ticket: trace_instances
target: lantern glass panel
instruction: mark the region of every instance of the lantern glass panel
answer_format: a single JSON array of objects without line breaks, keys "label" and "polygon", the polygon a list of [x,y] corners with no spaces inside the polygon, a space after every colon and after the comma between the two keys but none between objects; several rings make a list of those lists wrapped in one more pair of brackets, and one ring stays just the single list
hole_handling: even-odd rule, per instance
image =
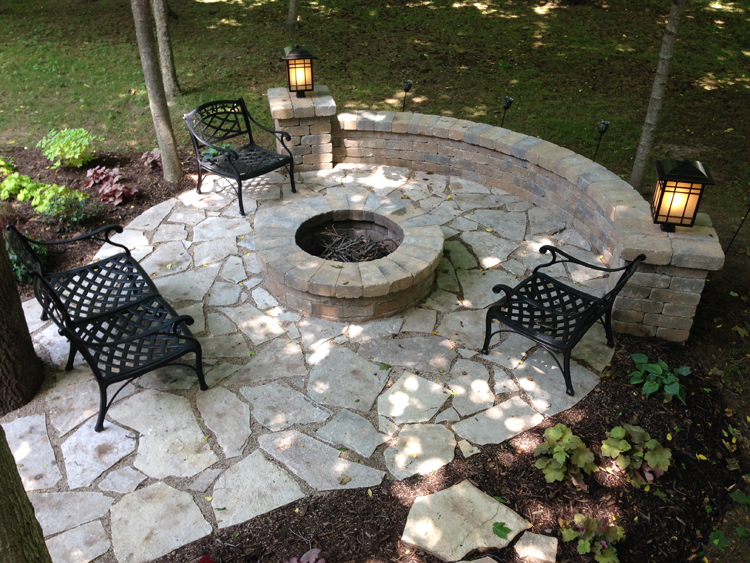
[{"label": "lantern glass panel", "polygon": [[313,90],[312,73],[312,59],[297,59],[288,61],[289,85],[291,92],[301,92]]},{"label": "lantern glass panel", "polygon": [[658,223],[688,226],[692,226],[694,221],[703,185],[683,182],[663,181],[657,183],[656,191],[654,197],[653,208],[656,212],[654,216],[654,222]]}]

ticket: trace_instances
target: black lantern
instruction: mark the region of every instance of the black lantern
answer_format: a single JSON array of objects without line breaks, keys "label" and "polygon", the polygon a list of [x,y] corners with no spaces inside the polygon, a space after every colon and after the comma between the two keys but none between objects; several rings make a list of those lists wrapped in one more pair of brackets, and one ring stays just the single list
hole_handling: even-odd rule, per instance
[{"label": "black lantern", "polygon": [[289,46],[282,49],[281,52],[282,59],[287,60],[287,74],[289,89],[290,92],[296,92],[296,96],[301,98],[305,96],[305,92],[314,90],[313,69],[313,65],[312,61],[317,58],[311,50],[305,47],[301,47],[297,45],[293,47]]},{"label": "black lantern", "polygon": [[698,161],[680,161],[668,159],[662,160],[656,159],[654,162],[657,174],[657,183],[651,207],[652,215],[654,223],[661,224],[661,230],[668,232],[675,232],[675,226],[693,227],[702,194],[705,185],[714,185],[715,183],[708,166]]}]

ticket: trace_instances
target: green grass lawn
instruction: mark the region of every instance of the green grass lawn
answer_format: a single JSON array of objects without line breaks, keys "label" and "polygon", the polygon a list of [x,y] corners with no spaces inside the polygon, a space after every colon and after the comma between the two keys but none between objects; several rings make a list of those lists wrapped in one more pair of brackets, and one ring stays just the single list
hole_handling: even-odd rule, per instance
[{"label": "green grass lawn", "polygon": [[[445,0],[312,0],[300,3],[300,29],[290,34],[283,29],[288,2],[281,0],[172,1],[179,18],[172,26],[176,65],[185,94],[171,108],[179,143],[187,148],[187,132],[179,116],[204,101],[243,95],[252,111],[265,123],[271,123],[265,93],[268,88],[286,84],[278,48],[297,42],[317,50],[316,81],[329,86],[340,109],[401,109],[403,79],[415,81],[408,102],[408,109],[500,124],[502,99],[511,94],[516,100],[506,118],[505,127],[552,141],[591,158],[597,141],[596,121],[607,118],[612,124],[603,141],[598,161],[628,178],[644,118],[669,7],[669,0],[598,1],[590,6],[569,7],[554,3],[499,0],[472,2]],[[129,2],[110,0],[43,0],[42,4],[25,0],[4,0],[0,12],[0,149],[11,144],[32,146],[53,127],[83,127],[106,138],[101,148],[116,150],[153,148],[155,140],[136,44]],[[706,211],[732,210],[735,215],[749,186],[750,162],[746,155],[750,116],[750,45],[747,41],[750,6],[749,1],[691,0],[682,22],[653,157],[692,157],[710,163],[719,184],[707,193]],[[654,182],[651,169],[646,182]]]}]

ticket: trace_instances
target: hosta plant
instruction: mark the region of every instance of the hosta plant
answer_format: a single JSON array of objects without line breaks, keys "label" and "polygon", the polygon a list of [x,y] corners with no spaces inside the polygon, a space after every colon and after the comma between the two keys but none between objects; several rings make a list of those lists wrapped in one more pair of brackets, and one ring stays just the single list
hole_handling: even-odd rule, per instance
[{"label": "hosta plant", "polygon": [[553,427],[547,429],[544,434],[544,441],[535,448],[534,455],[539,458],[534,465],[543,471],[547,482],[564,481],[569,482],[584,490],[588,488],[584,481],[584,473],[589,474],[597,468],[594,462],[594,455],[578,436],[574,435],[570,429],[563,424],[558,423]]},{"label": "hosta plant", "polygon": [[562,527],[562,538],[566,542],[578,540],[577,551],[583,555],[590,553],[594,554],[594,559],[600,563],[615,563],[619,562],[614,544],[625,538],[624,530],[621,526],[608,525],[606,521],[590,518],[580,514],[576,514],[573,521],[569,521],[569,526]]},{"label": "hosta plant", "polygon": [[96,140],[102,140],[102,138],[92,135],[82,127],[77,129],[64,129],[60,131],[53,129],[36,145],[43,149],[43,155],[53,163],[53,167],[57,168],[62,164],[73,167],[81,167],[93,158],[91,143]]},{"label": "hosta plant", "polygon": [[671,402],[672,398],[676,396],[684,405],[686,393],[684,387],[679,381],[679,377],[689,375],[691,371],[689,367],[683,366],[671,372],[664,360],[658,359],[657,363],[649,363],[648,357],[643,354],[634,354],[630,356],[636,364],[636,370],[630,374],[630,384],[643,384],[642,393],[648,397],[653,394],[661,391],[665,403]]},{"label": "hosta plant", "polygon": [[657,440],[651,438],[649,434],[641,427],[626,424],[622,426],[617,426],[607,433],[608,438],[602,442],[601,452],[603,457],[612,458],[612,465],[621,471],[626,472],[628,481],[637,488],[652,481],[665,473],[670,466],[671,450],[662,446]]}]

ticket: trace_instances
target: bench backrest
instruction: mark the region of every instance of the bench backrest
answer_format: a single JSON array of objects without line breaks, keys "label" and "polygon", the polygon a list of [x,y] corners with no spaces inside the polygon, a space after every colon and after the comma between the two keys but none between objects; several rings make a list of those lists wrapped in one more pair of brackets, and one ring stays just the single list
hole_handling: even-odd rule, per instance
[{"label": "bench backrest", "polygon": [[43,274],[42,265],[28,238],[23,235],[12,225],[6,225],[7,235],[7,242],[10,249],[30,274],[36,274],[40,276]]},{"label": "bench backrest", "polygon": [[192,136],[204,144],[211,144],[216,145],[241,136],[248,135],[250,143],[254,143],[247,110],[244,100],[241,98],[237,100],[225,100],[209,102],[200,106],[183,117]]}]

